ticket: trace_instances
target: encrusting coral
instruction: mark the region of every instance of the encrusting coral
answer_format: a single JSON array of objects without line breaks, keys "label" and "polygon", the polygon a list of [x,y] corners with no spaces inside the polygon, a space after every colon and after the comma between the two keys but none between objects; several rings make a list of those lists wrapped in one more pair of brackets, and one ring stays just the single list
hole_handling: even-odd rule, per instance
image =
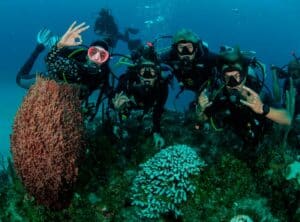
[{"label": "encrusting coral", "polygon": [[170,146],[162,150],[144,164],[140,165],[142,169],[138,174],[133,183],[132,192],[132,204],[139,208],[138,215],[143,218],[158,218],[162,214],[173,212],[176,218],[177,217],[182,214],[179,206],[184,202],[186,202],[188,197],[192,195],[195,192],[196,188],[192,178],[200,174],[200,170],[206,165],[192,148],[186,145],[173,145],[175,146]]},{"label": "encrusting coral", "polygon": [[51,209],[59,210],[68,206],[72,197],[72,190],[78,174],[78,164],[84,145],[84,134],[83,119],[80,110],[80,101],[78,96],[79,92],[77,88],[70,85],[58,83],[52,80],[47,80],[42,78],[38,78],[36,83],[29,91],[16,115],[11,138],[11,148],[13,156],[15,168],[23,183],[27,191],[34,197],[37,202]]}]

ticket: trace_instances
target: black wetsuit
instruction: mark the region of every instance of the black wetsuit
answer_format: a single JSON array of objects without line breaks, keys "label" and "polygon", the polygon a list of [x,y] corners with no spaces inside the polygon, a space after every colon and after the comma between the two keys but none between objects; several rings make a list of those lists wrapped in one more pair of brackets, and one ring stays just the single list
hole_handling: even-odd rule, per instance
[{"label": "black wetsuit", "polygon": [[17,74],[16,79],[16,83],[21,87],[27,89],[34,83],[36,78],[36,74],[30,74],[30,73],[35,62],[39,55],[44,51],[45,47],[43,44],[37,44],[34,50],[21,68]]},{"label": "black wetsuit", "polygon": [[[239,101],[240,97],[238,92],[237,94],[231,93],[224,87],[217,93],[218,89],[209,89],[209,97],[214,95],[213,103],[204,112],[209,119],[211,123],[215,128],[220,129],[230,129],[234,131],[237,135],[241,137],[246,144],[250,146],[256,145],[262,138],[267,129],[269,129],[273,122],[264,116],[260,114],[255,113],[252,109],[240,103]],[[278,107],[278,104],[273,103],[271,95],[266,91],[261,91],[260,96],[264,104],[274,107]],[[257,89],[261,87],[257,85],[255,80],[249,77],[248,77],[245,85],[250,88],[257,92]],[[217,92],[216,96],[213,94]]]},{"label": "black wetsuit", "polygon": [[[74,83],[79,85],[81,90],[81,97],[83,101],[87,106],[89,97],[94,91],[98,89],[100,90],[98,98],[96,105],[96,111],[97,111],[102,100],[104,95],[108,96],[111,91],[111,87],[109,83],[109,78],[110,70],[109,66],[107,62],[99,66],[95,64],[89,62],[87,58],[87,49],[81,48],[68,48],[68,47],[60,49],[53,47],[46,57],[46,61],[48,68],[48,75],[55,80],[70,83]],[[74,53],[76,49],[79,53]]]},{"label": "black wetsuit", "polygon": [[96,20],[94,26],[94,32],[97,34],[102,35],[102,37],[109,39],[109,43],[108,41],[109,46],[113,48],[116,46],[117,42],[120,37],[119,30],[114,18],[111,14],[109,9],[106,9],[102,8],[99,13],[99,15]]},{"label": "black wetsuit", "polygon": [[117,44],[118,40],[121,40],[128,43],[128,49],[131,51],[136,49],[142,45],[142,41],[139,39],[130,39],[129,37],[129,33],[133,34],[137,34],[138,30],[139,29],[127,28],[124,33],[124,34],[120,33],[119,30],[118,26],[116,22],[109,9],[106,9],[102,8],[99,13],[94,25],[94,32],[102,37],[107,43],[111,48],[115,48]]},{"label": "black wetsuit", "polygon": [[210,52],[207,47],[200,43],[194,59],[193,61],[183,61],[179,59],[176,49],[173,46],[170,51],[167,52],[160,55],[161,62],[168,65],[172,68],[172,72],[176,78],[178,82],[184,84],[181,86],[182,90],[186,89],[197,93],[202,90],[205,85],[207,81],[213,78],[214,70],[217,64],[218,57],[217,54]]},{"label": "black wetsuit", "polygon": [[161,118],[168,95],[168,82],[162,79],[157,80],[153,87],[142,85],[141,86],[139,78],[136,73],[133,69],[129,68],[127,72],[121,76],[120,75],[119,83],[115,92],[119,93],[123,91],[125,95],[129,97],[133,97],[135,102],[130,103],[127,111],[134,110],[143,110],[145,114],[153,108],[153,132],[160,133],[160,126]]}]

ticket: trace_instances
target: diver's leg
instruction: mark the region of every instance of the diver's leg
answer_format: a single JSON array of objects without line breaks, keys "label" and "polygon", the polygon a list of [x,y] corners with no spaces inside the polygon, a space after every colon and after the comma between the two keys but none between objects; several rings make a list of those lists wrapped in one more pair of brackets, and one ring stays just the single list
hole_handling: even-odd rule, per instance
[{"label": "diver's leg", "polygon": [[135,34],[133,35],[138,34],[139,30],[140,29],[134,28],[127,28],[127,31],[131,34]]},{"label": "diver's leg", "polygon": [[22,80],[34,80],[36,75],[34,74],[30,74],[30,72],[35,62],[39,55],[45,48],[46,47],[42,44],[38,44],[33,51],[30,56],[26,61],[17,74],[16,78],[16,82],[20,87],[28,89],[32,83],[32,82],[29,84],[22,83]]},{"label": "diver's leg", "polygon": [[[90,115],[90,117],[89,121],[92,122],[96,115],[99,109],[99,107],[101,103],[103,100],[104,91],[100,89],[100,90],[96,103],[94,112]],[[104,115],[104,113],[101,114]]]},{"label": "diver's leg", "polygon": [[138,33],[139,31],[139,29],[133,28],[126,28],[124,34],[118,33],[118,35],[119,39],[125,42],[127,42],[131,41],[130,36],[129,38],[129,34],[134,34],[134,35]]}]

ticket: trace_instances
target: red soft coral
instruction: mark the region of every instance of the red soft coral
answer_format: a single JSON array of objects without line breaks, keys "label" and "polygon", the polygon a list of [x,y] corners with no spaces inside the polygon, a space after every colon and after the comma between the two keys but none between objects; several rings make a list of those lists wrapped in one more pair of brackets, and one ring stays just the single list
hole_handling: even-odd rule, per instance
[{"label": "red soft coral", "polygon": [[84,144],[83,139],[84,135],[83,120],[80,110],[80,102],[77,89],[69,85],[56,83],[55,81],[38,78],[36,84],[30,89],[21,106],[15,118],[11,140],[11,146],[15,167],[25,186],[29,193],[34,196],[37,202],[55,210],[61,209],[68,206],[72,197],[72,190],[78,174],[78,163]]}]

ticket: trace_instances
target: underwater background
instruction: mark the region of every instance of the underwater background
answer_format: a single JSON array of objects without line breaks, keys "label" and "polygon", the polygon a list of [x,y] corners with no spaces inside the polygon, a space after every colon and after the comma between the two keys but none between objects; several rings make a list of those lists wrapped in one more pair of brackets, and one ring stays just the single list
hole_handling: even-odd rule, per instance
[{"label": "underwater background", "polygon": [[[159,35],[168,34],[174,34],[178,29],[185,28],[191,29],[198,34],[200,38],[208,43],[211,50],[217,52],[221,45],[240,45],[241,49],[256,51],[257,57],[269,67],[272,63],[280,66],[286,64],[290,57],[290,51],[300,52],[300,31],[299,27],[300,15],[299,11],[300,2],[296,0],[258,0],[254,1],[238,0],[204,0],[200,1],[192,0],[138,0],[119,1],[115,0],[79,1],[66,0],[62,1],[56,0],[49,1],[39,0],[24,1],[20,0],[0,0],[1,39],[0,44],[2,52],[0,66],[1,73],[0,90],[1,99],[0,124],[0,150],[6,157],[9,153],[9,136],[14,116],[25,92],[16,85],[15,80],[16,74],[36,45],[36,34],[41,28],[46,27],[61,36],[73,21],[85,22],[92,27],[83,34],[84,42],[90,43],[98,37],[93,31],[93,25],[99,11],[103,7],[111,8],[121,31],[128,27],[135,27],[140,29],[140,37],[145,41],[150,41]],[[43,54],[38,60],[31,73],[44,70]],[[125,43],[119,41],[116,52],[126,53],[127,48]],[[189,100],[191,94],[187,96],[181,95],[181,102]],[[172,94],[168,102],[168,107],[173,108]],[[147,25],[147,21],[153,21],[152,25]],[[176,104],[180,108],[180,100]]]},{"label": "underwater background", "polygon": [[[0,84],[0,156],[10,156],[10,136],[15,115],[27,91],[19,88],[15,82],[16,74],[36,45],[36,33],[45,26],[60,37],[73,21],[86,22],[90,27],[83,35],[84,43],[88,44],[99,37],[93,32],[93,26],[100,8],[110,8],[121,31],[128,27],[139,28],[139,34],[135,36],[141,38],[144,42],[153,40],[160,35],[171,35],[182,28],[192,29],[201,39],[208,43],[210,50],[217,53],[221,45],[239,46],[243,50],[254,50],[258,59],[266,64],[268,70],[267,85],[271,85],[270,65],[284,66],[291,58],[291,51],[300,56],[300,2],[296,0],[200,0],[130,0],[126,1],[114,0],[51,0],[0,0],[1,41]],[[171,129],[167,134],[167,144],[172,145],[173,139],[177,143],[187,144],[200,148],[201,139],[212,146],[210,152],[203,147],[202,154],[207,154],[206,162],[215,157],[222,158],[209,170],[205,171],[203,183],[197,185],[198,189],[193,204],[189,203],[193,210],[185,206],[180,211],[188,215],[196,215],[196,212],[201,212],[202,221],[229,221],[233,214],[228,210],[234,202],[237,211],[246,208],[255,218],[266,218],[259,221],[284,221],[290,212],[284,207],[293,205],[294,215],[290,221],[300,221],[299,198],[300,182],[287,183],[282,173],[288,165],[297,159],[292,151],[287,154],[278,148],[280,154],[267,151],[269,160],[259,159],[256,167],[264,169],[264,173],[259,172],[254,179],[243,162],[229,154],[219,157],[216,146],[222,144],[225,148],[233,140],[230,136],[222,141],[210,142],[215,136],[193,134],[191,125],[179,125],[178,120],[184,117],[183,113],[194,96],[188,92],[183,93],[176,102],[176,112],[181,110],[182,114],[174,113],[174,98],[179,88],[175,88],[170,94],[166,106],[170,112],[162,124]],[[34,201],[25,195],[21,201],[24,205],[21,214],[15,217],[13,221],[30,215],[25,221],[44,221],[36,218],[42,215],[47,219],[51,218],[55,221],[81,221],[87,218],[99,218],[94,221],[140,221],[132,217],[133,213],[124,213],[116,216],[116,212],[126,205],[108,204],[110,198],[121,201],[124,194],[136,173],[131,165],[125,173],[126,181],[118,173],[109,172],[107,164],[111,161],[116,169],[122,168],[118,164],[113,151],[109,153],[104,150],[96,154],[103,157],[101,167],[108,171],[94,180],[94,176],[101,171],[99,166],[86,176],[88,182],[78,189],[71,208],[63,213],[66,217],[59,215],[54,216],[43,209],[33,209]],[[142,157],[142,153],[149,147],[151,142],[140,137],[135,140],[142,149],[133,154],[134,163],[145,162],[157,152],[152,151]],[[90,142],[92,151],[99,142],[104,148],[109,148],[111,142],[101,136],[101,130],[90,133],[98,138]],[[45,53],[40,56],[31,73],[45,71],[44,62]],[[272,205],[272,213],[276,212],[273,219],[267,201],[257,194],[262,192],[268,200],[278,198],[277,204]],[[127,45],[120,40],[113,52],[128,53]],[[13,192],[23,195],[24,191],[18,182],[14,182]],[[202,209],[196,207],[198,203],[210,199]],[[170,40],[162,40],[159,46],[164,47],[170,44]],[[217,198],[229,187],[233,189],[222,198]],[[210,178],[225,178],[223,185]],[[259,188],[255,187],[255,179],[261,179],[262,184]],[[216,192],[208,190],[208,186],[220,188]],[[20,202],[20,195],[16,199],[12,208]],[[211,215],[220,218],[222,209],[223,220],[214,219]],[[99,180],[103,186],[97,190],[96,185]],[[274,137],[281,141],[276,135],[268,135],[270,140]],[[81,172],[80,183],[86,178],[81,175],[87,172]],[[191,217],[182,221],[198,221]],[[115,69],[116,74],[121,74],[123,70]],[[234,196],[241,197],[238,201],[233,201]],[[201,159],[196,163],[204,167]],[[284,205],[290,197],[291,204]],[[93,217],[93,210],[97,211],[97,216]],[[262,191],[269,189],[270,184],[270,194]],[[115,180],[111,180],[111,175],[115,175]],[[248,210],[250,204],[255,208]],[[167,219],[154,221],[173,221]],[[68,218],[73,212],[74,218]],[[108,181],[100,181],[105,177]],[[276,190],[273,197],[271,191]],[[6,206],[2,202],[0,208]],[[260,207],[261,213],[256,212]],[[178,126],[172,129],[173,124]],[[192,175],[198,176],[198,172]],[[105,198],[100,196],[106,194]],[[207,214],[203,213],[207,209]]]}]

